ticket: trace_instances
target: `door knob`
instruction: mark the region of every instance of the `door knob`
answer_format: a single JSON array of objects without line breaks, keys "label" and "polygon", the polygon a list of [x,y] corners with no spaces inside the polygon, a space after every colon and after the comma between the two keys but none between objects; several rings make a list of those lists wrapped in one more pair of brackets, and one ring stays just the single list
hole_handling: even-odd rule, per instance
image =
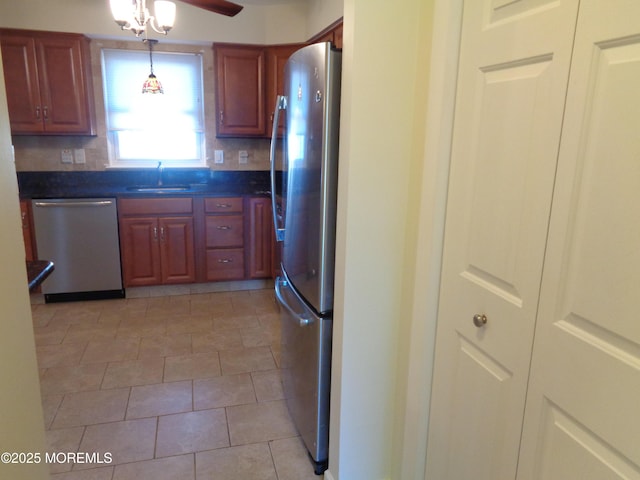
[{"label": "door knob", "polygon": [[473,316],[473,322],[476,327],[480,328],[484,326],[487,322],[487,318],[486,315],[482,314],[477,314]]}]

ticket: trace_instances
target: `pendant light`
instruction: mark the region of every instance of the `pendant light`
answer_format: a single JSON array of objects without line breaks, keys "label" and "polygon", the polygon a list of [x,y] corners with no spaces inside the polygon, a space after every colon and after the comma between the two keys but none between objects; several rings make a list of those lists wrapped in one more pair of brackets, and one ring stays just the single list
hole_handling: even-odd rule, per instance
[{"label": "pendant light", "polygon": [[148,77],[145,81],[142,88],[142,94],[160,94],[164,93],[163,89],[161,84],[153,72],[153,62],[152,53],[154,44],[158,43],[158,40],[152,39],[144,39],[143,42],[147,43],[149,47],[150,67],[150,73]]}]

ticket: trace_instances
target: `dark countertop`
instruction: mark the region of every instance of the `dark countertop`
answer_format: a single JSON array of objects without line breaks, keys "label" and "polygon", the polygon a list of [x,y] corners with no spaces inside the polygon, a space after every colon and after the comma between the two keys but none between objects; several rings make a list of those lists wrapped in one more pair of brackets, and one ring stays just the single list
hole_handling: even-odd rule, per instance
[{"label": "dark countertop", "polygon": [[60,171],[43,172],[17,172],[20,197],[24,199],[37,198],[79,198],[120,197],[175,196],[192,196],[196,195],[209,196],[270,195],[270,182],[269,171],[214,171],[203,169],[165,169],[162,178],[163,186],[178,185],[191,185],[191,189],[184,191],[176,191],[160,193],[131,191],[130,187],[144,185],[157,185],[159,179],[158,172],[154,169],[131,170],[83,171],[64,172]]},{"label": "dark countertop", "polygon": [[32,291],[42,283],[50,274],[54,270],[54,266],[53,262],[44,260],[37,260],[35,261],[28,261],[26,262],[29,290]]}]

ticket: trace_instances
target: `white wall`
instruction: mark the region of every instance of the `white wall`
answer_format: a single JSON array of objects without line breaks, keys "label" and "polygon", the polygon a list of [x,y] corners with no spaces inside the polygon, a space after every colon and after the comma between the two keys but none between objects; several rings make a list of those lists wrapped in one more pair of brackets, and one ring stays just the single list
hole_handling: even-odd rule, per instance
[{"label": "white wall", "polygon": [[[4,79],[0,60],[0,206],[0,266],[0,372],[0,452],[39,452],[44,455],[44,427],[34,343],[34,339],[25,265],[25,253],[22,235],[16,173],[12,155]],[[43,463],[27,465],[0,463],[0,478],[16,480],[36,480],[48,478],[48,466]]]},{"label": "white wall", "polygon": [[425,435],[426,425],[418,435],[404,438],[405,417],[409,423],[407,403],[408,368],[414,317],[413,296],[419,248],[417,240],[423,166],[430,34],[432,23],[432,1],[406,0],[391,2],[384,0],[344,0],[343,94],[342,98],[334,333],[329,470],[325,478],[340,480],[401,478],[401,462],[415,462],[416,456],[424,458],[424,451],[412,454],[408,460],[402,459],[403,451]]}]

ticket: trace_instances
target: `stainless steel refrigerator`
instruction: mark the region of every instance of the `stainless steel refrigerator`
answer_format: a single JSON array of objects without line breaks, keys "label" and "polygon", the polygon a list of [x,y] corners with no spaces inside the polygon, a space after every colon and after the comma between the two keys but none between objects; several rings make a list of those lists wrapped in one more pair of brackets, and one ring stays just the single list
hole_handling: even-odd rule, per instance
[{"label": "stainless steel refrigerator", "polygon": [[[281,363],[285,396],[289,411],[314,463],[315,473],[320,474],[327,468],[329,432],[329,396],[330,384],[336,212],[341,52],[333,48],[330,43],[320,43],[301,48],[291,56],[285,66],[284,95],[278,97],[271,146],[271,186],[275,228],[281,251],[281,275],[276,279],[275,290],[281,313],[282,327]],[[276,171],[277,134],[281,115],[285,121],[282,147],[282,167]]]}]

